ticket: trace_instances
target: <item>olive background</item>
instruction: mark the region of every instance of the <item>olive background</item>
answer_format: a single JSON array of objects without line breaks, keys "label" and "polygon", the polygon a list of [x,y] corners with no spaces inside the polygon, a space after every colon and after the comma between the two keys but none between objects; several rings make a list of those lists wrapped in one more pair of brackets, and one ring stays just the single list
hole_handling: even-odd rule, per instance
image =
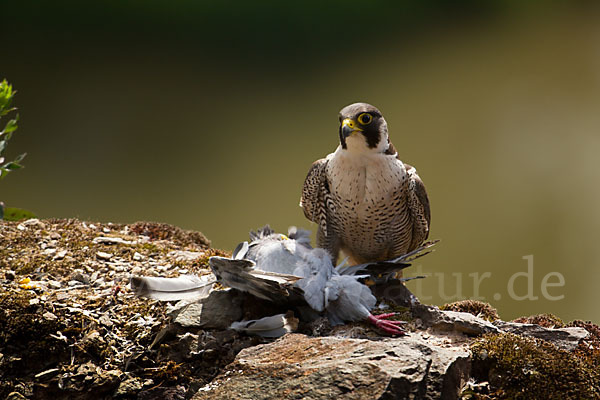
[{"label": "olive background", "polygon": [[[600,39],[599,8],[591,1],[329,1],[278,2],[119,1],[58,1],[0,2],[0,76],[14,84],[21,123],[9,146],[8,158],[26,151],[25,169],[12,173],[0,183],[0,198],[8,206],[27,208],[41,217],[71,217],[108,222],[160,221],[204,232],[216,247],[230,250],[252,230],[268,223],[280,232],[295,224],[315,231],[316,226],[306,221],[298,204],[303,180],[311,163],[337,147],[337,112],[348,103],[364,100],[380,108],[388,122],[391,138],[403,160],[416,166],[429,192],[432,210],[432,238],[442,239],[434,253],[418,261],[405,275],[430,274],[426,280],[407,283],[423,300],[435,304],[479,296],[498,308],[503,319],[551,311],[566,320],[578,318],[600,321],[600,252],[598,242],[600,222]],[[528,271],[528,261],[533,259],[531,281],[517,275],[513,281],[515,295],[524,296],[531,287],[535,301],[509,295],[511,276]],[[562,273],[564,285],[541,290],[545,275]],[[560,282],[556,274],[546,278],[550,284]],[[486,275],[477,289],[472,283]]]}]

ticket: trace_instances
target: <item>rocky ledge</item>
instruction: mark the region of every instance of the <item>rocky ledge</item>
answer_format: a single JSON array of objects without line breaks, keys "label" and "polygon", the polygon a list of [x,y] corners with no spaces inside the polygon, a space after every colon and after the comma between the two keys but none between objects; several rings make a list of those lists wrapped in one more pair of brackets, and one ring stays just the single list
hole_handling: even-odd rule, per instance
[{"label": "rocky ledge", "polygon": [[204,235],[157,223],[115,224],[88,223],[76,220],[31,220],[18,223],[0,222],[0,398],[71,399],[106,398],[139,399],[221,399],[227,397],[243,399],[301,398],[312,399],[515,399],[600,399],[600,327],[586,321],[564,322],[549,314],[502,321],[490,305],[469,300],[438,307],[420,304],[401,284],[384,292],[395,294],[385,300],[408,321],[408,336],[387,338],[366,324],[358,323],[332,328],[325,319],[299,324],[297,331],[275,340],[250,336],[226,329],[231,321],[288,311],[232,290],[217,290],[201,302],[175,304],[139,299],[127,287],[131,274],[170,277],[180,274],[209,274],[208,257],[227,253],[212,248]]}]

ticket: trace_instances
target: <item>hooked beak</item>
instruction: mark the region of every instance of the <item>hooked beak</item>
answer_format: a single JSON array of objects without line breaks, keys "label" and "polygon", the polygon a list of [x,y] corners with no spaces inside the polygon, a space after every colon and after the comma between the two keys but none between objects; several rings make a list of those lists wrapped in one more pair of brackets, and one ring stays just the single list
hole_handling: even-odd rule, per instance
[{"label": "hooked beak", "polygon": [[343,138],[346,138],[355,132],[362,131],[357,125],[357,123],[353,120],[349,118],[347,118],[343,120],[340,128]]}]

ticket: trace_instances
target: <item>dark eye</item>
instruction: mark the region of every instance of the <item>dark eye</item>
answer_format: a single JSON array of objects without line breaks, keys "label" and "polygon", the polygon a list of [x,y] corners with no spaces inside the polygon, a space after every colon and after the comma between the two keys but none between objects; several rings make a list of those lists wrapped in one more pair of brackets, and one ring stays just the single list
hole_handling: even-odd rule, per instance
[{"label": "dark eye", "polygon": [[367,125],[371,123],[372,121],[372,116],[368,113],[361,113],[358,118],[358,122],[363,125]]}]

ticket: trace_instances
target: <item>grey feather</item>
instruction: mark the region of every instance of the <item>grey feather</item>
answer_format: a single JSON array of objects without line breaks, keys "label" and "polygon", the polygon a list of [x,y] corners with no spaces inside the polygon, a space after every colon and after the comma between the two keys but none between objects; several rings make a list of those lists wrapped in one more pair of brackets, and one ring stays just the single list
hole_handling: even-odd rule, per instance
[{"label": "grey feather", "polygon": [[237,245],[232,254],[232,258],[235,259],[244,259],[248,251],[249,247],[249,243],[245,241]]},{"label": "grey feather", "polygon": [[[336,271],[331,261],[331,254],[324,249],[318,248],[314,249],[310,247],[309,235],[307,231],[290,228],[287,238],[265,227],[250,235],[252,239],[247,256],[255,265],[247,264],[247,274],[253,268],[252,275],[256,278],[264,271],[284,273],[297,277],[297,281],[293,283],[293,287],[299,290],[305,302],[314,310],[318,312],[325,312],[333,324],[340,324],[346,321],[355,321],[367,318],[376,301],[369,288],[358,281],[362,276],[340,276]],[[275,290],[271,284],[264,286],[255,281],[248,281],[244,278],[238,280],[240,272],[231,272],[238,275],[231,284],[218,279],[227,285],[234,284],[246,291],[259,291],[254,285],[259,285],[262,298],[266,298],[264,291]],[[222,263],[227,263],[226,259],[213,257],[210,262],[212,267],[213,260]],[[279,302],[290,299],[279,296]]]},{"label": "grey feather", "polygon": [[342,324],[346,321],[357,321],[366,319],[370,314],[370,310],[376,305],[376,299],[369,288],[365,285],[357,281],[355,277],[334,275],[327,284],[328,289],[333,289],[337,295],[335,298],[331,298],[327,310],[327,315],[332,325],[337,325]]},{"label": "grey feather", "polygon": [[146,277],[137,277],[135,276],[130,279],[130,287],[138,296],[165,301],[172,301],[207,297],[217,279],[213,276],[204,276],[200,277],[192,275],[183,275],[176,278]]}]

